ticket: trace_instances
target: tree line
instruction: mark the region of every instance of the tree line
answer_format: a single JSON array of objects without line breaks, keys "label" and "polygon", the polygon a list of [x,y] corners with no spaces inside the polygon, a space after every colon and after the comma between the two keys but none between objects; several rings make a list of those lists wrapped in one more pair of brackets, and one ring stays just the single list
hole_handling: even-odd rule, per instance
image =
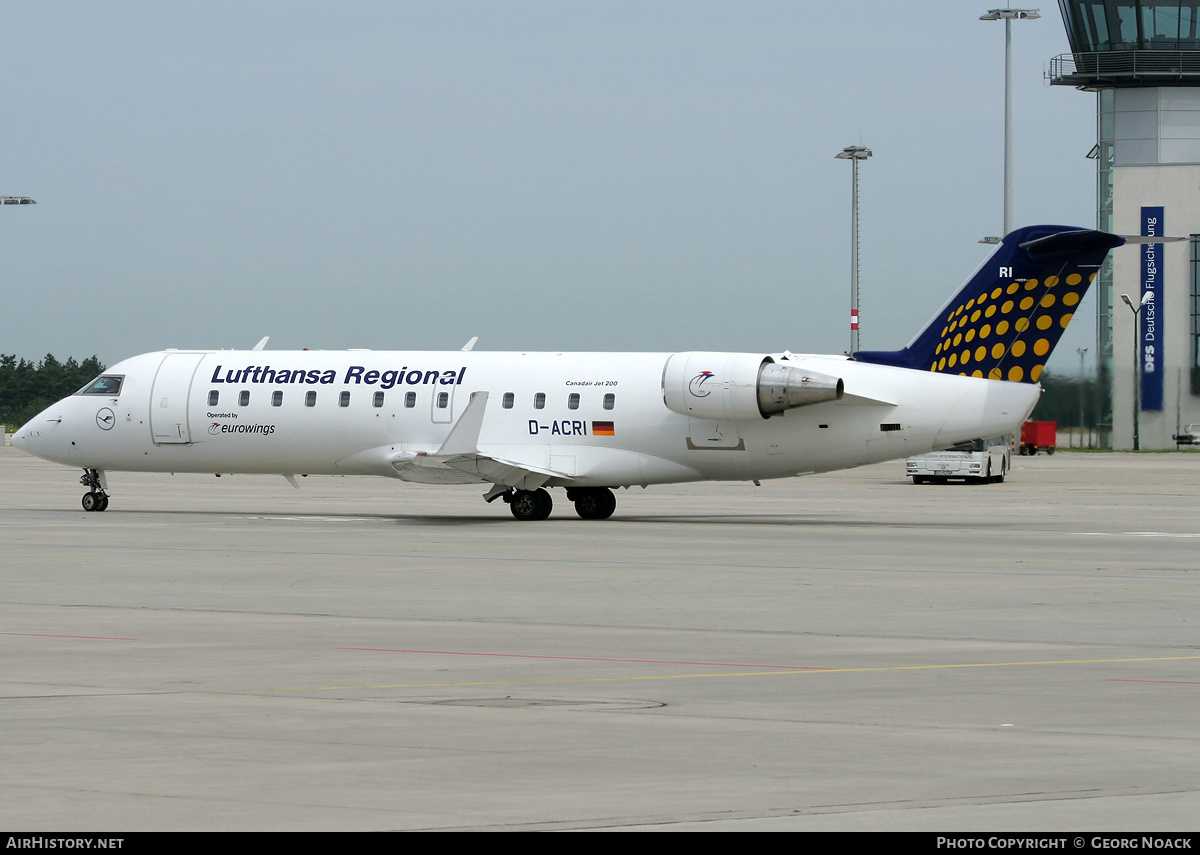
[{"label": "tree line", "polygon": [[1056,421],[1061,428],[1077,428],[1081,426],[1081,409],[1083,427],[1110,426],[1112,421],[1112,408],[1108,383],[1100,381],[1093,377],[1063,376],[1044,371],[1039,379],[1043,387],[1043,393],[1029,418],[1040,421]]},{"label": "tree line", "polygon": [[75,392],[104,371],[105,367],[94,355],[78,363],[72,356],[62,363],[50,353],[36,363],[8,354],[0,354],[0,424],[7,425],[7,430],[12,431],[56,401]]}]

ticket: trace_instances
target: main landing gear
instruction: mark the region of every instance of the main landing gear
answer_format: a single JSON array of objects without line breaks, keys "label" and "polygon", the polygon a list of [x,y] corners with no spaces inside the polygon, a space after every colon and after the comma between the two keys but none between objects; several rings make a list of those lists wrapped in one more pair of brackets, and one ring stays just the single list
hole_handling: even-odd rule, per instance
[{"label": "main landing gear", "polygon": [[86,512],[101,512],[107,509],[109,502],[109,497],[105,489],[103,473],[95,469],[85,469],[79,482],[90,490],[83,495],[81,505]]},{"label": "main landing gear", "polygon": [[548,518],[552,510],[553,502],[549,493],[544,489],[538,489],[534,491],[517,490],[505,495],[505,500],[509,505],[510,511],[516,519],[524,521],[540,521]]},{"label": "main landing gear", "polygon": [[580,518],[588,520],[601,520],[610,518],[616,509],[616,498],[611,489],[605,488],[579,488],[567,490],[568,499],[573,502],[576,512]]},{"label": "main landing gear", "polygon": [[[516,519],[526,521],[539,521],[548,518],[553,508],[553,502],[549,493],[544,489],[531,490],[514,490],[499,494],[509,506],[511,513]],[[567,490],[567,499],[572,502],[579,517],[590,520],[600,520],[610,518],[616,509],[616,499],[611,489],[603,488],[571,488]]]}]

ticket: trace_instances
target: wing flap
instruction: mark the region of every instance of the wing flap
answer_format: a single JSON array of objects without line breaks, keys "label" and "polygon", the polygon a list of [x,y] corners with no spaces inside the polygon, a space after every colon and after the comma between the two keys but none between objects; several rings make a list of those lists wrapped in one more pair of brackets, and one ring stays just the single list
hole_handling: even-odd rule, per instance
[{"label": "wing flap", "polygon": [[476,475],[483,480],[518,489],[533,490],[539,488],[551,479],[570,481],[575,479],[565,473],[531,465],[527,463],[476,453],[468,455],[457,455],[446,457],[431,455],[427,459],[436,459],[440,464],[456,470]]}]

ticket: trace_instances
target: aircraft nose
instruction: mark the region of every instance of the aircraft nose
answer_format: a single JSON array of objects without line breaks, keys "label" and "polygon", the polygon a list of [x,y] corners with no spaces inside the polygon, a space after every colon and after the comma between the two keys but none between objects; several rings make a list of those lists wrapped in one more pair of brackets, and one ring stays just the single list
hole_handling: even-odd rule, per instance
[{"label": "aircraft nose", "polygon": [[12,446],[35,456],[41,456],[42,446],[42,439],[40,433],[32,427],[32,421],[18,428],[12,436],[11,441]]}]

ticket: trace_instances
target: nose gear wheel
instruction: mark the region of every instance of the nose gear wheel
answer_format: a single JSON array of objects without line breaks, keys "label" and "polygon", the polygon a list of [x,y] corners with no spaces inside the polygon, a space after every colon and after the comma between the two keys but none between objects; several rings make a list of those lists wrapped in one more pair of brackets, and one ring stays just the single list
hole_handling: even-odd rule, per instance
[{"label": "nose gear wheel", "polygon": [[94,469],[86,469],[79,482],[90,490],[82,497],[81,503],[84,510],[88,512],[101,512],[107,509],[109,502],[109,497],[104,489],[100,471]]}]

